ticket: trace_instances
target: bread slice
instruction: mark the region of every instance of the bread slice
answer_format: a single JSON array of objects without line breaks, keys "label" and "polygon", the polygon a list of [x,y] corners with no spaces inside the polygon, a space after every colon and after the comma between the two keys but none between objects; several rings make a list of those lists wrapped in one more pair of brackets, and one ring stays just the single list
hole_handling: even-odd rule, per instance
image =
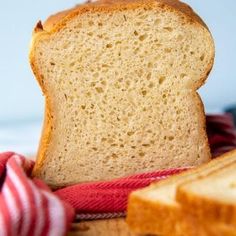
[{"label": "bread slice", "polygon": [[33,175],[43,179],[52,186],[62,186],[82,182],[98,180],[106,180],[136,173],[174,167],[198,165],[211,159],[205,128],[205,117],[202,103],[196,91],[205,81],[212,67],[214,56],[214,44],[210,33],[200,18],[186,5],[176,0],[132,0],[126,1],[119,0],[115,1],[101,1],[85,4],[52,17],[43,25],[38,24],[33,37],[30,55],[30,59],[33,70],[45,96],[46,102],[45,123]]},{"label": "bread slice", "polygon": [[[231,165],[236,166],[236,151],[232,151],[197,168],[169,178],[165,180],[155,183],[148,187],[134,192],[130,195],[129,199],[127,221],[131,229],[137,233],[148,234],[173,235],[203,235],[206,231],[204,225],[199,224],[198,218],[195,218],[194,215],[189,214],[187,215],[183,210],[182,205],[188,207],[186,204],[185,198],[179,196],[178,198],[182,199],[181,204],[176,199],[176,190],[179,185],[184,184],[183,186],[190,186],[193,181],[210,175],[216,171],[222,169]],[[195,206],[191,209],[193,211],[200,208]],[[187,234],[183,234],[183,232],[188,232]],[[209,220],[206,216],[205,219]]]},{"label": "bread slice", "polygon": [[[236,168],[236,162],[227,165],[227,167],[221,168],[216,170],[212,173],[210,175],[198,178],[188,183],[185,183],[177,187],[176,196],[177,201],[181,203],[183,208],[186,212],[191,214],[197,218],[200,222],[204,222],[207,218],[207,223],[206,227],[210,235],[225,235],[226,233],[223,234],[222,231],[234,231],[236,236]],[[236,153],[234,153],[234,158],[236,158]]]}]

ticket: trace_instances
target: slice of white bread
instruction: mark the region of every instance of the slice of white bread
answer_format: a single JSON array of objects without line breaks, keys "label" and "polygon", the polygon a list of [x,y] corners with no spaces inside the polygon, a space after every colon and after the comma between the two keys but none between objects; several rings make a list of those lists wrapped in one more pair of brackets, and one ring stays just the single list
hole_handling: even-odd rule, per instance
[{"label": "slice of white bread", "polygon": [[[176,193],[176,199],[182,206],[186,212],[191,214],[197,218],[201,222],[205,222],[206,225],[206,218],[207,219],[207,223],[206,227],[210,235],[220,235],[221,230],[226,230],[227,227],[231,232],[233,229],[236,236],[236,162],[230,164],[225,167],[218,169],[209,175],[178,186]],[[236,153],[234,153],[235,159],[236,157]],[[217,224],[217,227],[213,226]]]},{"label": "slice of white bread", "polygon": [[[203,235],[206,231],[204,225],[198,224],[198,219],[193,215],[186,213],[182,206],[186,206],[186,202],[184,198],[179,195],[179,197],[182,201],[182,205],[176,200],[176,190],[180,185],[181,194],[184,189],[184,186],[190,186],[193,181],[209,176],[217,171],[229,166],[236,166],[236,151],[232,151],[195,169],[188,171],[176,176],[171,177],[165,180],[155,183],[148,187],[134,192],[130,195],[129,199],[127,221],[131,229],[137,233],[149,234],[172,235]],[[192,208],[192,212],[198,209],[200,213],[201,211],[200,207]],[[205,220],[209,220],[206,216]],[[215,187],[214,183],[211,184]]]},{"label": "slice of white bread", "polygon": [[205,129],[205,117],[202,103],[196,91],[205,81],[212,67],[214,58],[214,44],[210,33],[200,18],[194,13],[190,7],[176,0],[138,0],[126,1],[118,0],[116,1],[102,1],[81,5],[71,10],[59,14],[50,18],[44,25],[38,24],[33,35],[30,57],[32,68],[46,98],[45,122],[34,171],[34,175],[43,179],[52,186],[62,186],[81,182],[99,180],[106,180],[135,173],[167,168],[198,165],[210,159],[210,152]]}]

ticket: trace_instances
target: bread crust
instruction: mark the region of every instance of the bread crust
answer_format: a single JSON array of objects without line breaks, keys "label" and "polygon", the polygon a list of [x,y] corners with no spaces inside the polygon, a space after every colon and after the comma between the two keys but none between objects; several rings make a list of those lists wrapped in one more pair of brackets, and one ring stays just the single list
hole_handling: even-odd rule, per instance
[{"label": "bread crust", "polygon": [[[52,120],[51,113],[52,109],[50,97],[44,84],[44,79],[36,65],[35,61],[35,49],[41,40],[47,40],[50,36],[66,27],[67,22],[71,21],[75,16],[81,15],[87,12],[105,12],[120,11],[126,9],[135,9],[139,7],[145,7],[147,8],[155,6],[162,9],[167,9],[185,17],[189,23],[194,24],[198,27],[202,27],[209,31],[206,25],[202,20],[188,5],[177,0],[101,0],[96,2],[79,5],[69,10],[64,11],[50,17],[48,19],[44,24],[38,23],[34,29],[29,58],[32,69],[41,88],[46,99],[45,117],[42,134],[37,156],[37,161],[33,173],[34,176],[41,176],[41,170],[45,162],[45,153],[49,144],[52,133]],[[200,98],[198,109],[201,123],[199,125],[202,129],[202,134],[207,144],[204,109]],[[199,82],[196,86],[196,90],[203,85],[212,68],[214,60],[214,56],[209,64],[208,68],[202,78],[199,78]],[[208,159],[210,159],[210,151],[209,146],[207,147],[209,155]]]},{"label": "bread crust", "polygon": [[206,232],[206,228],[195,216],[184,211],[180,205],[165,205],[160,202],[154,202],[150,203],[147,199],[142,198],[134,193],[129,196],[128,212],[128,216],[126,220],[128,225],[132,231],[138,234],[150,234],[172,236],[210,236]]},{"label": "bread crust", "polygon": [[196,22],[208,29],[206,25],[202,19],[194,12],[190,6],[180,1],[176,0],[99,0],[94,2],[88,2],[84,4],[78,5],[71,9],[63,11],[49,17],[43,25],[44,29],[49,32],[55,32],[60,30],[66,23],[68,21],[74,17],[82,14],[86,12],[108,12],[117,10],[128,9],[134,9],[140,6],[144,6],[148,7],[153,5],[153,3],[157,3],[161,4],[161,9],[166,7],[172,10],[174,10],[182,13],[188,17],[190,22]]},{"label": "bread crust", "polygon": [[138,234],[143,234],[145,231],[145,234],[155,234],[159,235],[161,233],[165,233],[165,235],[180,236],[178,233],[180,231],[177,229],[178,225],[176,220],[181,218],[181,213],[180,208],[164,205],[160,203],[156,202],[151,203],[145,199],[141,198],[134,193],[130,195],[129,200],[127,212],[128,212],[128,216],[126,221],[132,231]]},{"label": "bread crust", "polygon": [[217,221],[211,221],[205,217],[205,219],[201,221],[195,216],[193,215],[188,212],[184,212],[183,214],[182,227],[182,235],[193,236],[235,236],[236,234],[236,227],[233,225],[228,224],[219,222]]}]

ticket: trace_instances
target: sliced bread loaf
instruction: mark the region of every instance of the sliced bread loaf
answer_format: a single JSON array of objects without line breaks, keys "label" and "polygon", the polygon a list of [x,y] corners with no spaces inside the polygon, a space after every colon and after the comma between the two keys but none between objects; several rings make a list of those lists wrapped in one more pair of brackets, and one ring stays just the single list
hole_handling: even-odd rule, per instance
[{"label": "sliced bread loaf", "polygon": [[[193,203],[185,191],[188,186],[190,189],[194,180],[198,184],[198,180],[208,176],[213,176],[215,172],[219,171],[232,165],[235,167],[236,163],[236,151],[232,151],[198,168],[188,171],[184,173],[153,184],[149,187],[136,191],[131,194],[129,199],[127,221],[131,229],[137,233],[147,234],[174,235],[186,235],[191,236],[196,235],[207,235],[204,224],[200,224],[198,218],[191,214],[186,214],[185,209],[187,209],[191,206],[191,212],[197,211],[202,212],[202,205],[193,205]],[[211,185],[202,185],[199,191],[202,189],[200,193],[204,192],[206,188],[210,188],[213,190],[216,186],[213,181]],[[180,200],[182,204],[179,203],[176,199],[176,191],[179,185],[180,187],[178,190],[178,200]],[[207,215],[202,214],[202,220],[207,219],[206,223],[209,223]],[[229,183],[225,177],[220,180]],[[221,191],[221,188],[217,188],[214,194],[218,191]],[[212,206],[210,203],[205,209]],[[199,188],[194,188],[197,192]],[[213,212],[209,212],[210,215]]]},{"label": "sliced bread loaf", "polygon": [[194,13],[190,7],[177,0],[133,0],[125,1],[101,1],[81,5],[71,10],[53,16],[44,24],[38,24],[33,37],[30,56],[31,65],[44,94],[46,99],[45,122],[34,171],[34,175],[43,179],[52,186],[62,186],[86,181],[105,180],[140,172],[166,168],[198,165],[211,159],[205,128],[205,117],[202,103],[196,91],[205,81],[212,67],[214,56],[214,44],[210,33],[200,18]]}]

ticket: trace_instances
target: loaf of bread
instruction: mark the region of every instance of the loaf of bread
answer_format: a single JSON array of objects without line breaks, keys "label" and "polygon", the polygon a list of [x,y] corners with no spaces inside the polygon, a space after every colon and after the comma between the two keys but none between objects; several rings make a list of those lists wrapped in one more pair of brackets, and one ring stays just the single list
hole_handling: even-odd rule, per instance
[{"label": "loaf of bread", "polygon": [[34,175],[46,181],[49,185],[57,187],[83,182],[99,180],[106,180],[135,173],[173,167],[195,166],[210,160],[210,152],[205,129],[205,116],[202,102],[196,91],[205,81],[212,67],[214,58],[214,44],[211,34],[201,19],[185,4],[176,0],[114,0],[83,4],[71,10],[60,13],[49,18],[43,25],[39,23],[35,29],[31,46],[30,59],[33,70],[45,96],[46,101],[45,122],[34,171]]},{"label": "loaf of bread", "polygon": [[159,182],[141,190],[136,191],[131,194],[129,199],[127,221],[131,229],[137,233],[144,234],[152,234],[178,236],[183,235],[192,236],[231,235],[234,229],[236,233],[236,207],[235,198],[236,190],[235,186],[236,150],[235,150],[205,164],[197,168]]}]

